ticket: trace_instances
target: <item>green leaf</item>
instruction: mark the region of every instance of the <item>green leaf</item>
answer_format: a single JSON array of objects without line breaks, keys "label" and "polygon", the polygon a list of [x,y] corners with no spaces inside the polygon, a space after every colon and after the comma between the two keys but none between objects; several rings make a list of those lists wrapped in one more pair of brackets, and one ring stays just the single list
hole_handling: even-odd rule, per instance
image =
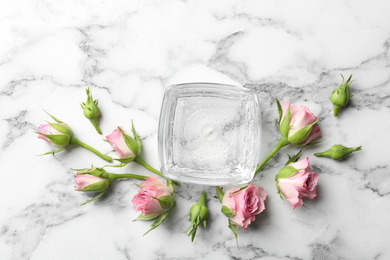
[{"label": "green leaf", "polygon": [[234,216],[235,215],[233,211],[228,207],[226,206],[222,206],[221,212],[226,216],[229,218]]},{"label": "green leaf", "polygon": [[91,202],[99,198],[104,195],[104,194],[106,190],[105,190],[101,192],[92,197],[91,199],[80,205],[81,206],[82,206]]},{"label": "green leaf", "polygon": [[288,136],[289,131],[291,127],[289,126],[291,114],[290,106],[289,104],[288,111],[285,117],[281,123],[280,128],[280,132],[282,135],[282,136],[287,138]]},{"label": "green leaf", "polygon": [[151,214],[143,216],[142,213],[137,217],[137,218],[132,221],[135,221],[140,220],[145,221],[153,219],[158,217],[160,215],[155,214]]}]

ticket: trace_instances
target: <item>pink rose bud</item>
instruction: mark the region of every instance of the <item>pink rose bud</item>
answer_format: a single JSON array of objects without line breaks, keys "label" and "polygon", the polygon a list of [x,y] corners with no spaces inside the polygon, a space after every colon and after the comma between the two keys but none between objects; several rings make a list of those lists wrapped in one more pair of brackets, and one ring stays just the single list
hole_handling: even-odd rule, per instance
[{"label": "pink rose bud", "polygon": [[38,138],[42,139],[60,149],[58,151],[62,150],[64,148],[70,143],[72,135],[71,129],[68,126],[68,125],[50,115],[56,122],[57,123],[50,123],[41,125],[37,133],[38,134]]},{"label": "pink rose bud", "polygon": [[86,171],[77,173],[75,182],[76,186],[75,187],[77,191],[92,192],[100,192],[105,191],[108,187],[110,183],[108,175],[104,169],[100,168],[91,168],[93,169],[89,169]]},{"label": "pink rose bud", "polygon": [[320,129],[317,123],[317,117],[312,114],[306,106],[301,106],[299,108],[286,102],[282,101],[283,113],[280,111],[279,129],[282,135],[283,136],[288,139],[289,142],[298,145],[304,145],[308,144],[321,135]]},{"label": "pink rose bud", "polygon": [[108,141],[116,152],[120,159],[116,159],[119,161],[123,163],[128,163],[134,160],[136,156],[140,153],[141,146],[138,137],[135,133],[134,128],[133,129],[133,133],[135,137],[136,138],[133,138],[126,134],[126,133],[121,127],[116,128],[111,134],[106,136],[106,137]]},{"label": "pink rose bud", "polygon": [[302,197],[307,197],[313,199],[317,196],[316,189],[319,177],[317,173],[311,172],[307,172],[311,169],[307,158],[297,162],[289,164],[282,168],[278,174],[275,179],[277,183],[278,192],[282,199],[285,198],[291,205],[294,209],[298,207],[303,205]]},{"label": "pink rose bud", "polygon": [[264,201],[268,195],[262,187],[258,187],[251,183],[246,188],[242,189],[235,188],[227,190],[225,193],[222,200],[222,212],[228,217],[229,217],[233,224],[240,226],[246,230],[251,223],[251,222],[255,220],[255,216],[265,210],[265,206]]},{"label": "pink rose bud", "polygon": [[135,211],[141,211],[141,215],[136,220],[149,220],[155,218],[164,213],[168,211],[174,204],[172,196],[173,190],[166,185],[157,178],[157,176],[151,176],[139,185],[142,189],[133,197],[132,201]]}]

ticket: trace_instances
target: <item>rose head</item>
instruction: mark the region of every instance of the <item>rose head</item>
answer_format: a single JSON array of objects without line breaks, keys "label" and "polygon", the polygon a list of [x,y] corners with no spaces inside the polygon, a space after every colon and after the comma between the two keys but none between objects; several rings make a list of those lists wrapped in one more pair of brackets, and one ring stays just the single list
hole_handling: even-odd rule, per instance
[{"label": "rose head", "polygon": [[251,222],[255,220],[255,216],[263,211],[265,208],[264,200],[266,199],[267,194],[264,189],[253,184],[249,184],[246,188],[241,190],[237,188],[227,190],[224,195],[222,201],[222,210],[230,219],[234,224],[240,226],[245,229],[247,229]]},{"label": "rose head", "polygon": [[76,185],[75,187],[77,191],[92,192],[100,192],[105,191],[108,187],[110,183],[108,179],[108,177],[106,173],[103,169],[99,169],[93,168],[87,171],[83,172],[78,172],[76,176],[76,180],[75,181]]},{"label": "rose head", "polygon": [[299,108],[286,102],[282,101],[283,113],[280,118],[279,127],[281,134],[290,142],[297,145],[304,145],[308,144],[321,135],[320,129],[316,122],[317,122],[317,117],[312,114],[306,106],[301,106]]},{"label": "rose head", "polygon": [[42,139],[55,146],[59,148],[62,148],[68,145],[70,141],[72,134],[70,128],[64,123],[47,123],[49,124],[45,124],[41,125],[37,133],[38,133],[38,138]]},{"label": "rose head", "polygon": [[134,160],[134,159],[140,152],[140,144],[135,140],[131,137],[127,135],[125,131],[120,127],[116,129],[111,133],[112,134],[106,136],[106,138],[116,152],[120,159],[118,159],[119,161],[124,163],[128,163]]},{"label": "rose head", "polygon": [[141,215],[138,219],[142,220],[146,220],[154,218],[164,213],[170,209],[173,205],[173,201],[172,196],[173,190],[166,185],[157,178],[157,176],[152,176],[147,178],[145,182],[140,183],[141,190],[135,195],[132,201],[135,211],[142,211]]},{"label": "rose head", "polygon": [[295,163],[291,163],[286,166],[282,168],[276,177],[278,191],[282,199],[284,197],[291,205],[294,209],[298,207],[303,205],[302,197],[307,197],[313,199],[317,196],[316,189],[319,177],[317,173],[311,172],[307,172],[311,169],[307,158],[302,160]]}]

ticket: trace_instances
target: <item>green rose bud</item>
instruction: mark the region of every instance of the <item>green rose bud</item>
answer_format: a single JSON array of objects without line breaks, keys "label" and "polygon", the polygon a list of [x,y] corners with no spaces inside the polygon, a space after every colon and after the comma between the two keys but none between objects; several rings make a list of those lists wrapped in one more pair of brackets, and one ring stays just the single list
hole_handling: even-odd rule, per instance
[{"label": "green rose bud", "polygon": [[92,95],[90,92],[89,88],[86,89],[87,97],[87,101],[82,103],[81,106],[83,109],[84,116],[89,119],[91,123],[92,123],[96,130],[99,134],[102,134],[101,131],[98,126],[98,119],[100,112],[97,106],[98,104],[98,100],[93,100]]},{"label": "green rose bud", "polygon": [[349,87],[352,82],[350,81],[352,77],[352,73],[346,82],[344,82],[344,78],[342,74],[343,81],[341,85],[336,89],[332,91],[332,93],[330,97],[331,102],[333,103],[334,115],[336,117],[338,116],[339,108],[347,106],[350,97],[352,97],[353,96],[349,94]]},{"label": "green rose bud", "polygon": [[341,145],[333,145],[330,149],[324,152],[318,153],[313,154],[318,157],[328,157],[333,159],[334,160],[340,160],[345,159],[347,155],[356,151],[360,151],[362,146],[357,147],[353,147],[349,148]]},{"label": "green rose bud", "polygon": [[191,207],[190,212],[186,215],[190,217],[189,219],[191,223],[190,227],[185,231],[185,233],[189,231],[191,228],[191,230],[188,234],[188,236],[192,235],[192,243],[194,239],[196,234],[197,228],[202,222],[204,226],[206,229],[206,224],[208,216],[208,209],[206,206],[205,197],[206,193],[203,191],[201,196],[199,200],[196,204]]}]

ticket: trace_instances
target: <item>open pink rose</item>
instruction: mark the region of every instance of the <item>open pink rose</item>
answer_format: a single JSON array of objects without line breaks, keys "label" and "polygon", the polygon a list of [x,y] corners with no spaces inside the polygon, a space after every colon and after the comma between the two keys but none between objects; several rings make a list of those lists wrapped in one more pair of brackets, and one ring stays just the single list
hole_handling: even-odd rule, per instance
[{"label": "open pink rose", "polygon": [[313,140],[321,135],[320,129],[318,125],[314,124],[309,131],[298,131],[304,128],[313,124],[318,118],[312,114],[306,106],[300,106],[300,109],[296,106],[283,101],[282,102],[283,113],[280,121],[281,125],[287,115],[289,106],[291,112],[289,124],[290,128],[288,131],[288,135],[287,137],[288,141],[294,144],[305,145],[313,141]]},{"label": "open pink rose", "polygon": [[154,218],[170,209],[162,207],[157,199],[166,196],[172,196],[173,190],[167,186],[156,177],[158,176],[152,176],[147,178],[145,182],[140,183],[141,190],[135,195],[132,201],[135,211],[142,211],[142,216],[153,215]]},{"label": "open pink rose", "polygon": [[[308,158],[302,160],[295,163],[291,163],[283,168],[279,173],[277,179],[277,185],[284,198],[289,202],[294,209],[298,207],[303,205],[302,197],[307,197],[313,199],[317,196],[316,189],[319,177],[317,173],[311,172],[307,172],[311,169],[309,165]],[[291,166],[297,170],[294,174],[294,169],[291,173],[292,175],[288,177],[281,177],[281,172],[286,172],[286,169],[291,170],[291,168],[285,168]]]},{"label": "open pink rose", "polygon": [[249,184],[244,190],[238,191],[240,189],[236,188],[227,190],[223,196],[222,205],[230,208],[234,215],[230,218],[233,224],[240,226],[245,229],[247,229],[251,222],[255,220],[255,215],[261,213],[265,208],[264,200],[266,199],[267,195],[264,189],[253,184]]},{"label": "open pink rose", "polygon": [[102,191],[107,189],[109,185],[109,181],[106,179],[92,175],[88,174],[78,174],[77,173],[75,182],[76,184],[75,188],[79,191],[88,191],[97,192]]},{"label": "open pink rose", "polygon": [[118,128],[114,130],[111,134],[106,136],[107,141],[108,141],[116,152],[118,156],[122,159],[131,157],[135,157],[135,155],[133,152],[127,145],[124,138],[125,131],[124,131],[121,126],[121,130],[118,129]]}]

